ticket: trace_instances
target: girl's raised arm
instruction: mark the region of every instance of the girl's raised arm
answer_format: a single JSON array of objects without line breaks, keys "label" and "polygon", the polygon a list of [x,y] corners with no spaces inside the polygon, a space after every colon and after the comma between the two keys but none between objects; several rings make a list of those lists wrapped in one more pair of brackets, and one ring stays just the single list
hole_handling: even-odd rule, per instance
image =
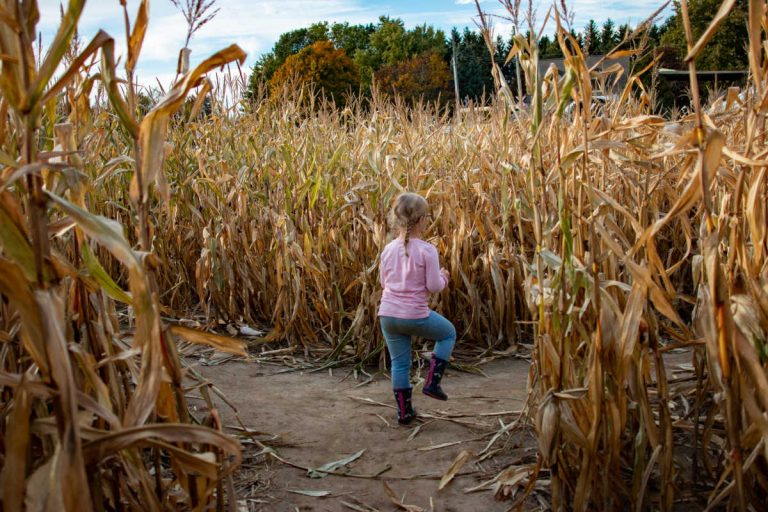
[{"label": "girl's raised arm", "polygon": [[437,251],[433,246],[430,250],[425,251],[426,279],[426,286],[429,292],[434,293],[438,293],[444,289],[447,284],[447,278],[444,273],[440,271],[439,261]]}]

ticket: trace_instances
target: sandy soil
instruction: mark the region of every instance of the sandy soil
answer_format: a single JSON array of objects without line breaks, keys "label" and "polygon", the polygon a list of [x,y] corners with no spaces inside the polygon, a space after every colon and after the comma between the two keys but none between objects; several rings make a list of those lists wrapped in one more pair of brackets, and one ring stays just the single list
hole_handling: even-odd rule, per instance
[{"label": "sandy soil", "polygon": [[[372,475],[384,471],[379,477],[370,479],[329,475],[322,478],[309,478],[307,472],[273,460],[268,464],[245,465],[239,476],[249,472],[253,481],[250,491],[245,493],[250,510],[279,511],[330,511],[355,510],[342,502],[357,506],[359,510],[399,510],[385,489],[385,482],[402,503],[436,511],[506,511],[511,503],[495,501],[492,491],[465,493],[466,489],[495,476],[509,464],[533,458],[533,438],[506,438],[495,446],[507,448],[499,455],[478,463],[476,457],[470,458],[456,478],[444,489],[438,490],[440,478],[463,450],[479,453],[500,427],[499,419],[506,424],[516,418],[516,414],[478,416],[520,410],[526,397],[526,380],[530,364],[518,359],[504,359],[482,365],[485,376],[448,369],[442,385],[451,398],[446,402],[436,401],[421,394],[419,385],[414,391],[414,405],[419,413],[436,414],[440,419],[424,418],[410,426],[398,426],[388,377],[382,374],[366,385],[366,377],[354,378],[349,368],[309,372],[285,372],[285,367],[257,363],[231,362],[215,366],[198,366],[199,370],[223,391],[249,429],[281,435],[275,449],[283,459],[302,466],[315,468],[365,450],[362,456],[342,470],[358,475]],[[297,494],[290,490],[330,491],[327,497],[314,497]],[[228,426],[234,424],[232,413],[223,405],[221,411]],[[423,449],[457,441],[462,443],[429,450]],[[452,414],[467,416],[447,419]],[[361,400],[371,400],[384,405],[368,403]]]}]

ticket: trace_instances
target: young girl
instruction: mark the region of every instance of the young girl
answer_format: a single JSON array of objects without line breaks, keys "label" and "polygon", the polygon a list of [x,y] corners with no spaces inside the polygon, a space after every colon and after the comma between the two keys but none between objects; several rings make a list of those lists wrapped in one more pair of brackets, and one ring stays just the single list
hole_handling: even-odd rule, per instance
[{"label": "young girl", "polygon": [[428,223],[428,204],[424,198],[415,193],[403,193],[398,196],[390,215],[390,223],[399,230],[399,237],[388,243],[381,254],[380,277],[383,292],[378,312],[381,327],[391,358],[392,381],[398,412],[398,423],[409,424],[416,416],[411,403],[410,369],[411,365],[411,336],[418,336],[436,341],[422,393],[439,400],[447,400],[447,396],[439,386],[455,343],[456,331],[452,323],[439,314],[429,309],[428,302],[429,294],[441,292],[449,280],[448,271],[440,267],[436,247],[420,238]]}]

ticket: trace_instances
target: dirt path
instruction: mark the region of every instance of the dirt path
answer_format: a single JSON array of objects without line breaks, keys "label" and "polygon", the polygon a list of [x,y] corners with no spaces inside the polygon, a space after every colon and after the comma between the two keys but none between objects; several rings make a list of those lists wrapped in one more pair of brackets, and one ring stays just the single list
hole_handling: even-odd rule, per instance
[{"label": "dirt path", "polygon": [[[279,456],[300,465],[315,468],[365,450],[361,457],[347,466],[349,473],[369,475],[391,468],[375,480],[330,475],[323,478],[308,478],[307,472],[276,462],[242,470],[253,471],[257,479],[248,509],[270,511],[329,511],[354,510],[341,502],[353,504],[360,510],[398,510],[384,488],[385,481],[403,503],[437,511],[506,511],[511,503],[496,501],[491,490],[465,494],[466,489],[495,476],[510,462],[532,454],[533,439],[509,440],[505,453],[478,464],[470,459],[455,480],[438,492],[439,479],[464,449],[476,453],[485,447],[490,436],[500,428],[499,419],[509,424],[517,415],[481,416],[477,414],[520,410],[526,395],[526,381],[529,365],[524,360],[507,359],[486,364],[482,368],[488,377],[448,370],[443,386],[451,398],[446,403],[433,400],[420,393],[420,386],[414,390],[414,405],[419,413],[468,414],[453,421],[446,419],[424,420],[408,427],[398,426],[394,408],[364,402],[359,399],[369,399],[389,406],[393,404],[389,381],[384,375],[364,386],[350,375],[351,369],[336,369],[332,371],[281,373],[286,368],[267,364],[234,362],[198,369],[218,386],[238,409],[243,422],[251,429],[280,435]],[[289,490],[331,491],[327,497],[314,497],[296,494]],[[422,449],[456,441],[468,442],[427,451]],[[225,423],[232,424],[232,414],[222,407]]]}]

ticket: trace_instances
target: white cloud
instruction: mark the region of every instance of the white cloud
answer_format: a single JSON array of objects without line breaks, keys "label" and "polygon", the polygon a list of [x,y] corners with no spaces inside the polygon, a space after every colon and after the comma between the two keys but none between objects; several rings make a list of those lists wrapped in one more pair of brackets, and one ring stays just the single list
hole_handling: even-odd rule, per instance
[{"label": "white cloud", "polygon": [[[92,26],[105,25],[118,18],[122,19],[122,12],[119,3],[116,1],[99,0],[86,2],[80,22],[80,30],[88,29]],[[38,28],[43,34],[52,33],[58,27],[61,17],[60,5],[63,4],[66,10],[68,2],[60,0],[38,0],[41,17]]]},{"label": "white cloud", "polygon": [[[319,21],[361,23],[375,23],[380,15],[403,18],[407,26],[427,24],[450,31],[451,27],[475,29],[477,16],[474,0],[455,0],[451,2],[374,2],[362,0],[219,0],[218,5],[221,9],[217,16],[195,34],[190,44],[193,65],[214,52],[233,43],[240,45],[248,54],[246,69],[253,65],[259,55],[269,50],[281,34]],[[143,82],[154,83],[154,76],[167,78],[175,72],[177,56],[186,35],[186,23],[182,15],[166,0],[156,0],[151,3],[150,22],[137,71]],[[565,3],[575,14],[573,28],[580,32],[589,19],[595,19],[600,26],[609,15],[617,25],[626,22],[639,23],[657,8],[659,0],[639,0],[615,2],[607,9],[604,0],[573,0]],[[89,0],[81,18],[80,33],[85,43],[100,29],[104,29],[116,39],[116,52],[123,55],[126,47],[122,9],[117,0]],[[44,44],[51,41],[59,22],[59,0],[38,0],[41,12],[41,21],[38,27],[43,35]],[[496,34],[507,38],[512,30],[508,14],[497,1],[482,0],[483,10],[491,14]],[[538,20],[534,29],[539,30],[550,4],[545,2],[535,3]],[[129,0],[129,16],[132,21],[140,1]],[[545,34],[554,32],[554,23],[550,19]],[[417,12],[419,5],[428,6],[424,10]]]}]

